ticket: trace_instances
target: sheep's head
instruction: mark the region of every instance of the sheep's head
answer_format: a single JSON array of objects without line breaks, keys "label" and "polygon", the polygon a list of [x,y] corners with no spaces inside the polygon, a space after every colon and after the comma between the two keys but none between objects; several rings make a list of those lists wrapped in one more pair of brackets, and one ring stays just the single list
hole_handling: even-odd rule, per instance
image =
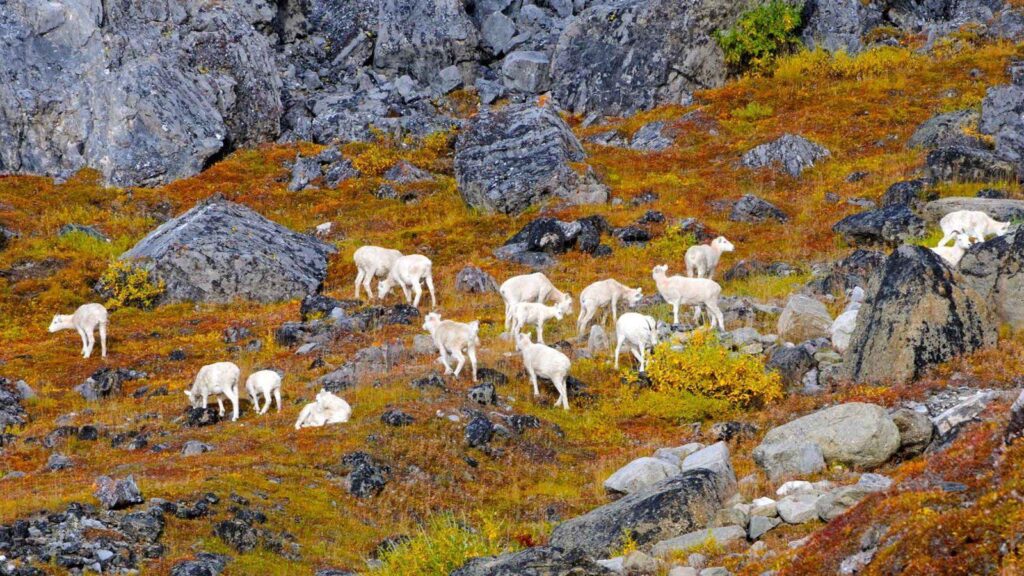
[{"label": "sheep's head", "polygon": [[643,298],[642,288],[635,288],[627,291],[625,296],[625,300],[628,306],[633,307],[637,306]]},{"label": "sheep's head", "polygon": [[562,319],[563,315],[571,313],[572,309],[572,304],[573,300],[570,294],[565,294],[562,298],[557,305],[558,313],[557,318]]},{"label": "sheep's head", "polygon": [[393,281],[390,276],[388,276],[381,280],[378,284],[378,298],[381,299],[385,298],[390,292],[393,286]]},{"label": "sheep's head", "polygon": [[953,232],[954,246],[966,250],[971,247],[971,241],[969,236],[965,232],[957,230]]},{"label": "sheep's head", "polygon": [[316,402],[322,405],[332,394],[328,391],[323,389],[316,395]]},{"label": "sheep's head", "polygon": [[197,394],[193,394],[193,389],[187,389],[183,391],[187,397],[192,408],[200,408],[199,402],[201,402],[201,396]]},{"label": "sheep's head", "polygon": [[432,312],[427,314],[424,322],[421,328],[431,334],[433,334],[442,319],[441,314]]},{"label": "sheep's head", "polygon": [[668,267],[667,265],[656,265],[652,270],[652,275],[656,277],[660,275],[664,275],[667,273]]},{"label": "sheep's head", "polygon": [[521,351],[532,345],[532,342],[529,334],[525,333],[520,333],[517,338],[516,343],[517,349]]},{"label": "sheep's head", "polygon": [[997,236],[1002,236],[1006,234],[1010,228],[1011,222],[1002,222],[998,223],[997,222],[996,233]]},{"label": "sheep's head", "polygon": [[71,321],[71,316],[67,315],[55,314],[47,331],[53,333],[70,327]]},{"label": "sheep's head", "polygon": [[723,236],[718,236],[713,240],[711,244],[720,252],[730,252],[734,251],[734,245],[728,240]]}]

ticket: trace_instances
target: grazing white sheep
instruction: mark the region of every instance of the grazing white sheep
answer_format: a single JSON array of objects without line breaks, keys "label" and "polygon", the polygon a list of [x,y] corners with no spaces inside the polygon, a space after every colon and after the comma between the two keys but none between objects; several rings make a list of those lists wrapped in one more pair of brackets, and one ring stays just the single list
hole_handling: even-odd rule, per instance
[{"label": "grazing white sheep", "polygon": [[387,277],[396,260],[402,256],[401,251],[370,245],[360,247],[355,251],[353,258],[358,270],[355,282],[355,299],[359,298],[360,286],[364,287],[369,299],[373,299],[374,293],[371,287],[371,280],[376,277],[382,278]]},{"label": "grazing white sheep", "polygon": [[511,324],[513,307],[520,302],[529,302],[544,303],[549,297],[556,302],[561,302],[570,296],[556,289],[549,279],[542,273],[537,273],[516,276],[508,279],[500,286],[499,291],[505,303],[505,329],[509,331]]},{"label": "grazing white sheep", "polygon": [[[276,403],[278,413],[282,409],[281,392],[282,376],[276,372],[271,370],[260,370],[249,375],[246,381],[245,387],[247,392],[256,412],[261,415],[266,413],[271,404],[272,396]],[[260,404],[260,398],[261,394],[265,399],[265,404],[261,409]]]},{"label": "grazing white sheep", "polygon": [[1000,222],[992,218],[982,211],[960,210],[945,215],[939,222],[944,235],[937,245],[939,247],[945,246],[953,237],[954,232],[959,231],[965,234],[969,243],[976,238],[978,242],[984,242],[987,236],[992,235],[1003,236],[1008,230],[1011,222]]},{"label": "grazing white sheep", "polygon": [[971,245],[970,239],[967,234],[959,230],[954,230],[951,235],[954,241],[954,246],[945,246],[941,244],[930,249],[948,263],[951,267],[955,268]]},{"label": "grazing white sheep", "polygon": [[[414,254],[399,257],[394,263],[388,275],[378,285],[379,298],[382,299],[389,294],[392,287],[396,285],[402,289],[407,302],[417,308],[422,294],[422,287],[421,282],[425,282],[431,296],[431,308],[436,308],[435,290],[432,278],[432,261],[424,255]],[[411,298],[410,289],[415,296]]]},{"label": "grazing white sheep", "polygon": [[572,298],[567,296],[555,305],[551,306],[534,302],[521,302],[515,305],[512,312],[512,322],[511,331],[514,343],[522,328],[527,324],[534,323],[536,327],[538,342],[543,344],[543,324],[550,319],[562,320],[565,314],[571,313]]},{"label": "grazing white sheep", "polygon": [[849,346],[856,324],[857,315],[862,304],[865,294],[864,290],[858,286],[848,292],[849,301],[844,311],[834,320],[829,329],[832,345],[835,350],[840,353],[844,353]]},{"label": "grazing white sheep", "polygon": [[240,377],[240,368],[232,362],[217,362],[202,367],[197,374],[191,389],[184,392],[193,408],[206,408],[209,396],[216,396],[220,416],[224,416],[225,412],[222,398],[226,398],[232,403],[233,409],[232,421],[237,421],[239,416],[239,400],[238,385]]},{"label": "grazing white sheep", "polygon": [[350,418],[352,410],[351,406],[343,399],[326,390],[321,390],[317,395],[315,401],[306,405],[300,413],[295,425],[296,430],[308,427],[319,427],[330,424],[347,422]]},{"label": "grazing white sheep", "polygon": [[528,334],[520,334],[517,338],[517,348],[521,352],[524,366],[529,374],[535,396],[539,395],[538,376],[550,379],[560,396],[553,405],[557,406],[562,405],[565,410],[569,409],[567,397],[567,385],[566,380],[571,364],[569,358],[559,351],[546,345],[538,343],[532,343]]},{"label": "grazing white sheep", "polygon": [[80,336],[83,344],[82,353],[83,358],[90,358],[95,342],[94,331],[98,328],[101,346],[101,357],[107,357],[106,338],[106,333],[108,321],[108,314],[106,309],[103,305],[96,303],[83,304],[71,315],[55,314],[47,331],[51,333],[67,329],[75,329]]},{"label": "grazing white sheep", "polygon": [[[465,363],[466,358],[461,351],[465,350],[471,364],[473,381],[477,382],[477,365],[476,350],[480,343],[478,334],[479,328],[479,322],[462,323],[449,320],[443,320],[439,313],[428,313],[422,327],[430,334],[440,354],[439,360],[445,367],[445,374],[453,374],[457,379]],[[456,367],[453,372],[448,360],[449,353],[455,358],[457,363]]]},{"label": "grazing white sheep", "polygon": [[694,245],[687,249],[684,258],[688,277],[706,278],[711,279],[723,253],[734,251],[734,245],[723,236],[718,236],[707,245]]},{"label": "grazing white sheep", "polygon": [[625,301],[628,306],[633,307],[637,305],[643,297],[642,288],[630,288],[613,279],[608,279],[592,283],[580,292],[580,312],[577,323],[578,334],[582,336],[587,326],[599,309],[605,306],[610,306],[613,322],[618,322],[617,307],[619,301]]},{"label": "grazing white sheep", "polygon": [[718,306],[718,299],[721,293],[721,286],[712,280],[701,278],[691,278],[680,276],[666,277],[668,268],[666,264],[653,267],[652,275],[658,290],[666,302],[673,306],[673,323],[679,323],[679,306],[684,305],[695,305],[694,322],[700,321],[700,307],[704,306],[711,316],[712,326],[724,330],[724,317]]},{"label": "grazing white sheep", "polygon": [[628,345],[628,349],[639,362],[639,371],[645,371],[646,365],[646,359],[645,352],[648,347],[653,347],[658,344],[657,323],[653,317],[636,313],[629,312],[624,314],[616,321],[616,334],[617,342],[615,352],[615,368],[618,369],[620,352],[624,343]]}]

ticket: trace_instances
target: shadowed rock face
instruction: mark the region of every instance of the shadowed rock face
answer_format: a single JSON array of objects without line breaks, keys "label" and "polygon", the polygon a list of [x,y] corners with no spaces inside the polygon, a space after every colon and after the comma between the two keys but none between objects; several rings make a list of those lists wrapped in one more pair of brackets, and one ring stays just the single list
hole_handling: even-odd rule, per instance
[{"label": "shadowed rock face", "polygon": [[1024,327],[1024,300],[1021,296],[1024,292],[1024,233],[1019,228],[1003,236],[973,246],[964,256],[960,263],[959,268],[969,286],[979,293],[999,319],[1017,329]]},{"label": "shadowed rock face", "polygon": [[452,572],[451,576],[596,576],[613,574],[615,573],[596,564],[593,560],[580,551],[564,551],[558,548],[547,546],[541,546],[493,557],[472,559],[462,567]]},{"label": "shadowed rock face", "polygon": [[882,268],[875,273],[869,285],[865,302],[858,315],[857,325],[844,359],[846,375],[856,381],[878,382],[885,381],[905,382],[918,377],[926,368],[958,356],[995,343],[997,334],[995,321],[981,296],[967,286],[963,278],[951,270],[932,251],[922,247],[903,245],[890,255]]},{"label": "shadowed rock face", "polygon": [[238,297],[265,302],[301,297],[318,290],[326,275],[328,256],[336,250],[332,247],[312,237],[297,233],[267,219],[246,207],[215,196],[197,205],[187,212],[163,224],[122,255],[120,259],[137,260],[167,284],[163,301],[193,301],[226,302]]}]

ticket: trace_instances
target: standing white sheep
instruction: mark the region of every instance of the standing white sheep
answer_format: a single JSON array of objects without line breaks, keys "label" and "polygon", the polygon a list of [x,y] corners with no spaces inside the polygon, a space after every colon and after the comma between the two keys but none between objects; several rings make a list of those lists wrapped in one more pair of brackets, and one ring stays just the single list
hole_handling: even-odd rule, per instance
[{"label": "standing white sheep", "polygon": [[688,277],[706,278],[711,279],[723,253],[734,251],[734,245],[723,236],[718,236],[707,245],[694,245],[687,249],[684,258]]},{"label": "standing white sheep", "polygon": [[543,344],[543,324],[550,319],[562,320],[565,314],[571,313],[572,298],[567,296],[552,307],[541,303],[531,302],[520,302],[513,307],[511,332],[514,343],[525,324],[534,323],[536,327],[538,342]]},{"label": "standing white sheep", "polygon": [[639,363],[639,371],[645,371],[646,365],[645,351],[649,347],[653,348],[658,343],[657,324],[656,320],[650,316],[630,312],[624,314],[616,321],[616,331],[617,343],[615,351],[615,368],[618,369],[620,351],[625,342],[628,346],[628,351],[632,353]]},{"label": "standing white sheep", "polygon": [[219,362],[203,366],[197,374],[191,389],[184,391],[185,395],[189,398],[190,404],[193,408],[206,408],[209,396],[215,396],[219,407],[219,415],[224,417],[225,411],[222,398],[226,398],[232,403],[233,409],[232,421],[237,421],[239,416],[239,400],[238,385],[240,377],[240,368],[232,362]]},{"label": "standing white sheep", "polygon": [[401,251],[368,245],[358,248],[353,255],[353,259],[357,267],[357,276],[355,282],[355,299],[359,298],[360,286],[364,287],[370,299],[374,298],[374,293],[371,287],[371,280],[376,277],[382,278],[387,277],[396,260],[402,256]]},{"label": "standing white sheep", "polygon": [[[432,276],[432,261],[424,255],[414,254],[400,257],[394,263],[387,277],[378,284],[379,299],[382,299],[389,294],[392,287],[396,285],[402,289],[407,302],[417,308],[422,294],[422,287],[421,282],[425,282],[431,296],[431,308],[436,308],[435,291]],[[413,300],[410,293],[410,288],[415,296]]]},{"label": "standing white sheep", "polygon": [[[465,363],[466,358],[461,351],[465,350],[471,364],[473,381],[477,382],[477,365],[476,350],[480,343],[478,334],[479,328],[479,322],[461,323],[449,320],[443,320],[439,313],[428,313],[422,327],[430,334],[440,354],[439,360],[445,367],[445,374],[453,374],[457,379]],[[448,360],[449,353],[455,358],[457,363],[456,367],[453,372]]]},{"label": "standing white sheep", "polygon": [[[245,387],[251,401],[256,412],[261,415],[266,413],[271,404],[272,397],[276,400],[277,410],[279,413],[282,407],[281,392],[282,376],[273,370],[260,370],[249,375],[246,381]],[[265,399],[265,404],[261,409],[260,404],[260,398],[261,394]]]},{"label": "standing white sheep", "polygon": [[530,302],[543,303],[550,298],[557,302],[565,301],[569,296],[556,289],[550,280],[541,272],[531,274],[515,276],[507,280],[500,286],[499,291],[505,303],[505,330],[511,329],[512,311],[515,305],[521,302]]},{"label": "standing white sheep", "polygon": [[523,364],[529,375],[533,388],[533,396],[539,396],[538,377],[550,379],[560,396],[553,405],[557,406],[562,405],[565,410],[569,409],[567,397],[567,378],[571,363],[566,355],[555,349],[543,344],[531,342],[529,335],[520,333],[517,340],[517,347],[522,354]]},{"label": "standing white sheep", "polygon": [[712,280],[701,278],[690,278],[679,276],[666,277],[668,268],[666,264],[653,267],[652,275],[658,290],[666,302],[673,306],[673,323],[679,323],[679,306],[684,305],[695,305],[694,322],[700,321],[700,308],[702,304],[708,311],[712,321],[712,326],[724,330],[724,317],[718,306],[718,299],[721,293],[721,286]]},{"label": "standing white sheep", "polygon": [[958,230],[954,230],[951,235],[954,241],[954,246],[945,246],[941,244],[930,249],[935,253],[952,267],[956,267],[971,245],[970,239],[967,234]]},{"label": "standing white sheep", "polygon": [[580,292],[580,312],[577,323],[578,334],[582,336],[587,326],[599,309],[605,306],[610,306],[613,322],[618,322],[617,307],[619,301],[625,301],[628,306],[633,307],[639,303],[643,296],[641,288],[630,288],[613,279],[608,279],[592,283]]},{"label": "standing white sheep", "polygon": [[969,242],[976,238],[978,242],[984,242],[987,236],[992,235],[1003,236],[1008,230],[1011,222],[1000,222],[992,218],[982,211],[960,210],[945,215],[939,222],[944,235],[937,245],[941,247],[946,245],[953,237],[954,232],[959,231],[966,235]]},{"label": "standing white sheep", "polygon": [[319,427],[330,424],[347,422],[351,416],[352,408],[345,400],[326,390],[321,390],[317,395],[315,401],[306,405],[300,413],[295,425],[296,430],[307,427]]},{"label": "standing white sheep", "polygon": [[48,330],[51,333],[67,329],[75,329],[81,338],[83,345],[81,354],[85,358],[90,358],[95,342],[94,330],[98,329],[101,346],[101,357],[107,357],[106,338],[108,319],[108,312],[103,305],[96,303],[89,303],[80,306],[73,314],[69,315],[56,314],[53,318]]}]

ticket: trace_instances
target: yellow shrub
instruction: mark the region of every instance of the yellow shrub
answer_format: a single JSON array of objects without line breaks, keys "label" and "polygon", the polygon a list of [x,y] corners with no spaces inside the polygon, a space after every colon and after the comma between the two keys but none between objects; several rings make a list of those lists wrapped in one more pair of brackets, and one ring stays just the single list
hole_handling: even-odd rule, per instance
[{"label": "yellow shrub", "polygon": [[106,306],[113,309],[124,307],[134,307],[146,309],[152,307],[165,289],[165,284],[162,280],[155,282],[151,279],[149,271],[125,261],[114,260],[100,278],[99,283],[99,291],[108,298]]},{"label": "yellow shrub", "polygon": [[429,576],[449,573],[473,557],[495,555],[505,550],[500,541],[504,528],[500,522],[492,519],[485,519],[481,530],[474,530],[448,513],[431,517],[420,532],[382,555],[380,567],[371,573],[380,576]]},{"label": "yellow shrub", "polygon": [[658,345],[647,366],[647,373],[656,388],[662,390],[678,390],[725,400],[739,408],[759,408],[783,397],[783,388],[780,376],[774,372],[766,372],[761,361],[752,356],[731,352],[719,344],[716,337],[705,329],[693,332],[691,339],[682,351],[673,350],[668,342]]},{"label": "yellow shrub", "polygon": [[371,143],[360,153],[352,159],[352,164],[363,176],[379,176],[391,167],[398,160],[396,152],[386,145],[378,143]]}]

